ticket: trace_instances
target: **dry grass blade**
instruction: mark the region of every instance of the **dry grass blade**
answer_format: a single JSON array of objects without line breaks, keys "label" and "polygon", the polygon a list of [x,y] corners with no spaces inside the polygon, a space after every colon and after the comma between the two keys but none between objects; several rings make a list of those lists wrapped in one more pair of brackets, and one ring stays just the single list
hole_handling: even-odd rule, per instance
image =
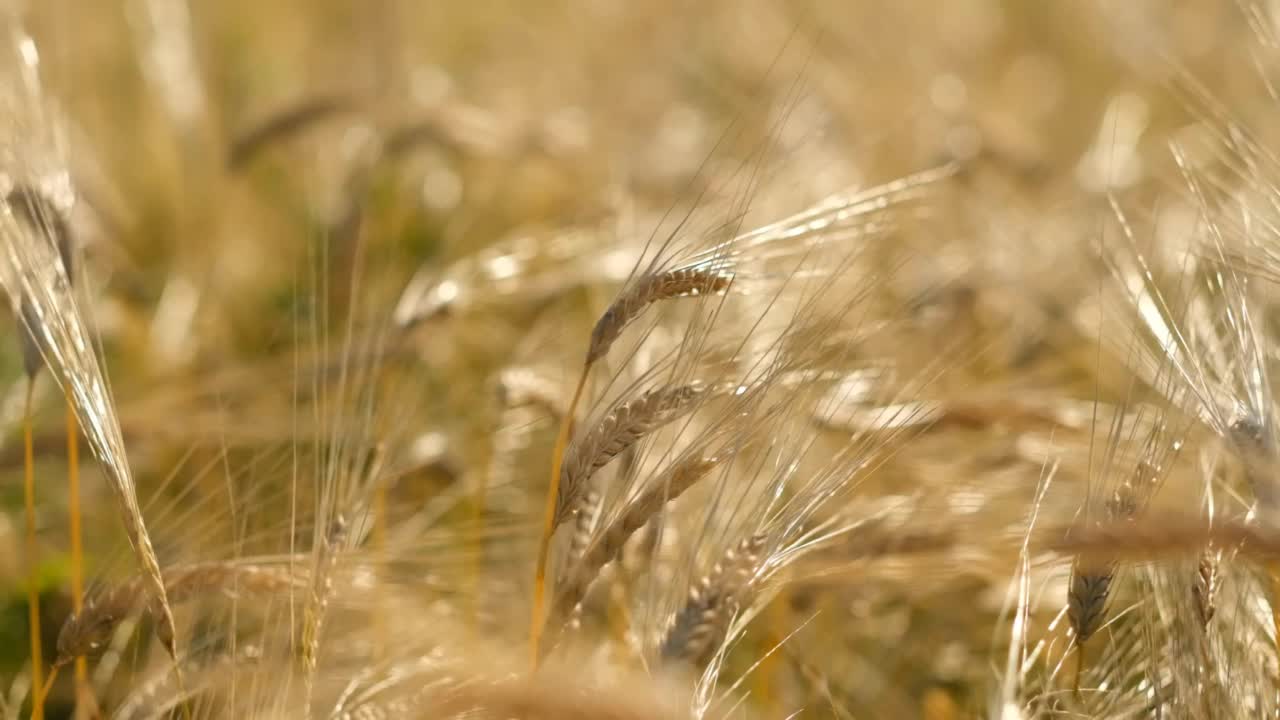
[{"label": "dry grass blade", "polygon": [[754,586],[754,580],[761,561],[761,555],[767,539],[764,535],[756,535],[742,541],[728,551],[708,574],[695,583],[685,604],[677,613],[661,645],[660,655],[666,662],[686,662],[696,666],[704,665],[717,650],[734,615],[742,608]]},{"label": "dry grass blade", "polygon": [[[669,502],[675,500],[705,477],[720,463],[722,459],[694,456],[677,463],[626,505],[622,513],[604,527],[581,555],[580,559],[566,574],[566,580],[559,588],[546,622],[546,631],[555,634],[582,600],[591,584],[607,564],[618,557],[627,541]],[[554,640],[547,645],[554,646]]]}]

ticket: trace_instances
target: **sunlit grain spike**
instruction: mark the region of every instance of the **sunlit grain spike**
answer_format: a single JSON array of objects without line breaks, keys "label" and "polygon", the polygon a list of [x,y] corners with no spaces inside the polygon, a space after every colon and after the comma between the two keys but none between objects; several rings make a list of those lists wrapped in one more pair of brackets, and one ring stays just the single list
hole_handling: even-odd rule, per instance
[{"label": "sunlit grain spike", "polygon": [[709,387],[703,383],[695,382],[687,384],[660,388],[648,391],[614,409],[572,443],[565,455],[558,486],[559,494],[556,501],[553,529],[565,522],[578,511],[585,486],[597,472],[653,431],[684,416],[695,408],[697,402],[708,394]]},{"label": "sunlit grain spike", "polygon": [[1197,569],[1192,588],[1198,614],[1202,625],[1208,626],[1216,614],[1216,598],[1219,580],[1218,573],[1218,564],[1220,560],[1220,554],[1210,549],[1205,551],[1197,565]]},{"label": "sunlit grain spike", "polygon": [[586,357],[586,365],[590,367],[607,353],[626,327],[651,305],[664,299],[712,295],[726,292],[734,279],[728,267],[717,267],[712,263],[708,268],[698,267],[681,268],[642,277],[620,294],[606,310],[594,327]]}]

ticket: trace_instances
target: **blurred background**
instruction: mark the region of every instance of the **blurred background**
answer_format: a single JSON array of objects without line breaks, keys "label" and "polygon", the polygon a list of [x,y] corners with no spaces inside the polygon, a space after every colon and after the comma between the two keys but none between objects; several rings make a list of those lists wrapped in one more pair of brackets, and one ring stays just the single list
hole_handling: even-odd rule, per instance
[{"label": "blurred background", "polygon": [[[0,34],[6,75],[4,162],[47,154],[68,171],[80,302],[99,343],[139,491],[162,564],[273,552],[311,537],[311,526],[290,524],[289,513],[318,503],[307,480],[344,436],[393,430],[403,438],[386,508],[394,526],[447,493],[482,485],[495,463],[502,369],[535,362],[558,384],[573,382],[589,330],[632,266],[608,253],[669,231],[689,211],[703,230],[733,220],[748,228],[797,210],[847,186],[871,186],[951,161],[961,178],[936,212],[886,251],[910,250],[894,301],[947,287],[946,312],[903,355],[933,352],[923,338],[961,335],[984,352],[961,375],[997,382],[1033,347],[1050,349],[1028,374],[1063,397],[1086,398],[1110,377],[1063,328],[1072,302],[1088,289],[1088,252],[1111,193],[1145,206],[1179,176],[1168,151],[1170,137],[1194,144],[1226,116],[1274,142],[1274,6],[1213,0],[1064,1],[624,0],[457,1],[351,0],[9,0]],[[811,665],[824,662],[827,694],[848,699],[849,717],[964,717],[983,708],[991,680],[988,657],[1005,587],[994,571],[916,580],[909,566],[881,592],[840,595],[851,618],[879,618],[875,626],[800,639],[784,658],[793,706],[818,695]],[[21,426],[26,383],[15,323],[6,320],[11,342],[0,342],[0,690],[27,668]],[[39,572],[47,658],[69,610],[65,407],[49,379],[37,383],[33,408],[38,509]],[[554,427],[543,419],[489,502],[500,516],[488,552],[489,574],[525,578]],[[106,484],[82,446],[87,577],[105,583],[135,570]],[[931,437],[910,473],[1005,472],[1032,488],[1041,467],[977,456],[974,440],[1009,432],[978,423],[963,435]],[[434,520],[440,531],[397,570],[445,603],[459,583],[450,564],[471,506],[463,499]],[[342,370],[358,355],[377,356],[392,379],[367,391],[393,409],[371,421]],[[15,84],[35,48],[43,109],[36,120]],[[801,593],[778,603],[794,622],[816,600]],[[60,685],[50,697],[50,718],[69,713],[71,690]],[[524,608],[493,611],[516,619],[499,636],[521,637]]]}]

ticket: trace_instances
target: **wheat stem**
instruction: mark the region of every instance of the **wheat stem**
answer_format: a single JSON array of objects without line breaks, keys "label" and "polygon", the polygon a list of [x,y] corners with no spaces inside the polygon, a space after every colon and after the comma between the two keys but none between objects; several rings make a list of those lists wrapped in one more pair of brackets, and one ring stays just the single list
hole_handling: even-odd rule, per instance
[{"label": "wheat stem", "polygon": [[559,433],[553,450],[552,467],[546,502],[544,519],[536,563],[530,629],[530,646],[532,666],[536,670],[540,659],[540,646],[546,589],[546,570],[551,540],[554,533],[559,497],[561,473],[565,449],[572,433],[576,408],[586,384],[591,366],[588,361],[584,367],[566,412],[561,421]]},{"label": "wheat stem", "polygon": [[[34,707],[39,707],[43,713],[43,707],[55,681],[59,671],[59,666],[55,664],[51,669],[48,679],[41,685],[32,685],[33,689],[36,693],[33,698]],[[36,716],[33,711],[33,718]]]},{"label": "wheat stem", "polygon": [[38,564],[34,491],[34,459],[31,415],[32,393],[34,385],[34,376],[29,376],[24,410],[23,429],[24,455],[24,497],[26,532],[27,581],[27,598],[29,625],[32,687],[35,691],[32,698],[32,720],[43,720],[43,698],[39,692],[43,685],[43,667],[40,620]]},{"label": "wheat stem", "polygon": [[1086,646],[1085,642],[1077,638],[1076,649],[1076,661],[1073,682],[1073,693],[1077,699],[1080,697],[1081,681],[1086,665],[1086,659],[1085,654],[1086,650]]}]

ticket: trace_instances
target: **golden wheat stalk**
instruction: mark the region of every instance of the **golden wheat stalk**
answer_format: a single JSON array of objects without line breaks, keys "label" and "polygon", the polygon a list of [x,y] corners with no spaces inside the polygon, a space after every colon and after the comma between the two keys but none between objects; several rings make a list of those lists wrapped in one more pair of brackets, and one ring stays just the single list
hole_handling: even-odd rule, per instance
[{"label": "golden wheat stalk", "polygon": [[34,456],[31,423],[31,399],[34,376],[29,374],[23,424],[24,464],[24,500],[26,531],[26,578],[29,634],[30,638],[31,677],[32,683],[32,720],[42,720],[44,715],[43,700],[43,658],[40,614],[38,548],[36,538],[36,530],[34,470]]}]

